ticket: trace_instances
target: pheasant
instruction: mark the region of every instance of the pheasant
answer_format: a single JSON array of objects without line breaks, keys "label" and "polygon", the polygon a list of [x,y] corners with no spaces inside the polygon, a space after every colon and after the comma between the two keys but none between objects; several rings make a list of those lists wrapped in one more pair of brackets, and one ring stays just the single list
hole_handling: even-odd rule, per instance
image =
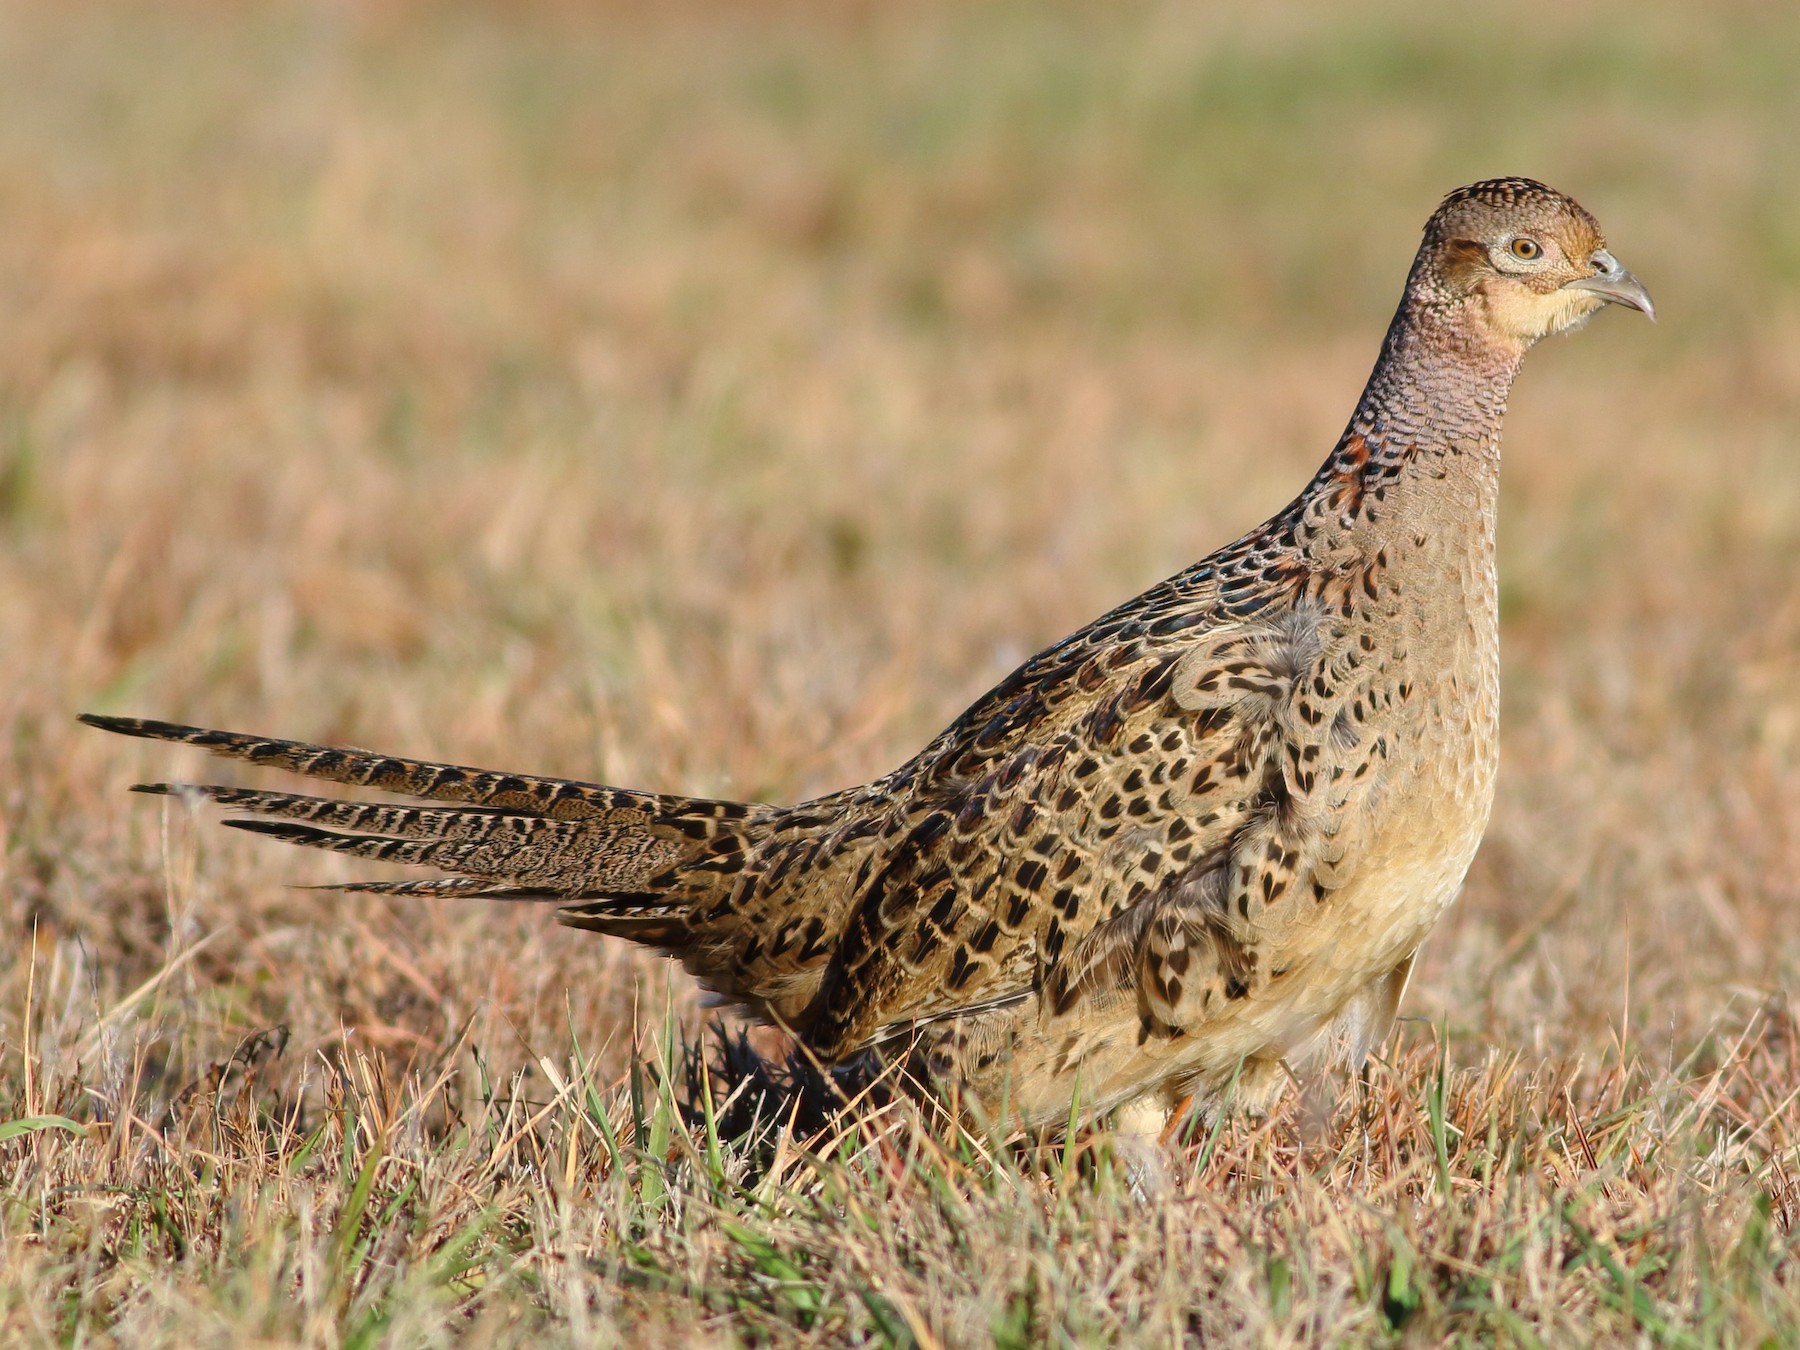
[{"label": "pheasant", "polygon": [[398,897],[481,897],[554,902],[560,921],[669,953],[721,999],[790,1029],[826,1064],[902,1045],[939,1092],[1035,1126],[1106,1110],[1268,1095],[1292,1066],[1361,1061],[1391,1026],[1418,949],[1458,891],[1485,827],[1496,783],[1499,684],[1495,530],[1501,426],[1511,384],[1528,347],[1616,302],[1655,317],[1647,291],[1608,251],[1594,216],[1535,180],[1507,177],[1457,189],[1433,213],[1371,376],[1342,437],[1300,495],[1264,524],[1026,661],[903,766],[870,783],[789,807],[709,800],[456,766],[137,719],[87,715],[89,725],[431,804],[371,802],[223,786],[139,785],[138,792],[196,794],[246,813],[227,825],[379,862],[430,865],[451,876],[344,884],[342,890]]}]

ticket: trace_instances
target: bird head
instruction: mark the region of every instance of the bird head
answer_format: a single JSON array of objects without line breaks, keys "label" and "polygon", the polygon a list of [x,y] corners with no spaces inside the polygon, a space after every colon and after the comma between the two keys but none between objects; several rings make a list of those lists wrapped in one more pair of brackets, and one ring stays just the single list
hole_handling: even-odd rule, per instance
[{"label": "bird head", "polygon": [[1417,274],[1439,298],[1461,308],[1490,338],[1522,349],[1549,335],[1576,327],[1609,303],[1623,304],[1654,319],[1654,307],[1648,292],[1607,249],[1597,220],[1574,200],[1538,182],[1520,177],[1472,183],[1451,193],[1428,221]]}]

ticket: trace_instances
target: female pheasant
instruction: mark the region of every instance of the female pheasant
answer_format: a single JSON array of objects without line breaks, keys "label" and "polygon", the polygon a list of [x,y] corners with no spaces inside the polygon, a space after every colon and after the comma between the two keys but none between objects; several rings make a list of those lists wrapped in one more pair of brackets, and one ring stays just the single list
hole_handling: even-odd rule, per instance
[{"label": "female pheasant", "polygon": [[226,824],[363,858],[438,867],[448,878],[346,885],[347,890],[402,896],[479,896],[558,902],[561,922],[661,948],[724,998],[793,1029],[825,1062],[905,1041],[943,1088],[1038,1124],[1133,1103],[1155,1105],[1274,1085],[1281,1063],[1363,1057],[1389,1028],[1418,948],[1457,892],[1487,822],[1497,769],[1498,655],[1495,531],[1501,421],[1524,351],[1613,301],[1653,315],[1649,294],[1608,252],[1596,220],[1573,200],[1530,179],[1487,180],[1452,192],[1432,216],[1371,377],[1340,441],[1299,496],[1270,521],[1028,660],[906,764],[872,783],[790,807],[703,800],[445,765],[135,719],[84,717],[106,730],[197,745],[225,757],[440,804],[369,803],[218,786],[143,785],[148,793],[195,792],[256,816]]}]

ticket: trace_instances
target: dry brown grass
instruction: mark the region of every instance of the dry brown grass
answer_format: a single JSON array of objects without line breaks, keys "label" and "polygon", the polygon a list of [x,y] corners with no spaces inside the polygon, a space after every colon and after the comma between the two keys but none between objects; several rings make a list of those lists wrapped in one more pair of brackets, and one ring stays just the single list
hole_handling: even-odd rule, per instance
[{"label": "dry brown grass", "polygon": [[[19,947],[0,975],[0,1119],[70,1118],[0,1142],[0,1338],[11,1344],[734,1343],[1439,1342],[1751,1344],[1799,1339],[1795,974],[1800,868],[1800,206],[1791,7],[1585,8],[1522,0],[1500,8],[1277,5],[1229,22],[1180,6],[628,7],[11,5],[0,48],[0,900]],[[1491,172],[1531,172],[1580,195],[1661,303],[1657,329],[1610,318],[1535,355],[1513,404],[1504,508],[1506,745],[1497,814],[1463,899],[1424,954],[1404,1027],[1364,1093],[1336,1080],[1180,1146],[1175,1194],[1135,1200],[1098,1137],[1045,1157],[924,1133],[890,1109],[853,1115],[840,1139],[733,1106],[713,1129],[672,1049],[701,1025],[692,990],[652,960],[513,911],[361,902],[288,889],[337,871],[122,795],[126,783],[195,766],[75,728],[76,710],[125,711],[702,793],[791,799],[888,768],[1026,652],[1232,536],[1279,505],[1327,449],[1356,393],[1424,215],[1446,187]]]}]

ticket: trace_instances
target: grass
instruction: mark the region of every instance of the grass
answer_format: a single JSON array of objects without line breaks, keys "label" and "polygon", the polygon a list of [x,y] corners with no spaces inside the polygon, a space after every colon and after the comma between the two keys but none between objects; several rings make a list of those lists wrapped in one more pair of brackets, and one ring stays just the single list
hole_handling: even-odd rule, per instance
[{"label": "grass", "polygon": [[[0,900],[16,954],[0,968],[0,1340],[18,1345],[1089,1344],[1787,1344],[1800,1340],[1797,961],[1800,860],[1800,182],[1792,152],[1800,19],[1781,6],[1270,6],[1233,18],[1173,5],[713,5],[12,5],[0,46]],[[343,874],[122,792],[197,763],[79,730],[76,710],[131,712],[689,792],[791,800],[889,768],[1023,655],[1262,519],[1315,467],[1355,397],[1426,212],[1459,181],[1524,171],[1577,193],[1660,302],[1656,329],[1614,315],[1533,355],[1513,403],[1502,523],[1506,712],[1501,799],[1463,897],[1422,955],[1404,1023],[1362,1085],[1333,1077],[1171,1141],[1171,1193],[1139,1198],[1102,1129],[1045,1149],[936,1130],[874,1100],[841,1118],[710,1030],[693,989],[654,958],[550,926],[540,911],[372,902],[290,889]]]}]

